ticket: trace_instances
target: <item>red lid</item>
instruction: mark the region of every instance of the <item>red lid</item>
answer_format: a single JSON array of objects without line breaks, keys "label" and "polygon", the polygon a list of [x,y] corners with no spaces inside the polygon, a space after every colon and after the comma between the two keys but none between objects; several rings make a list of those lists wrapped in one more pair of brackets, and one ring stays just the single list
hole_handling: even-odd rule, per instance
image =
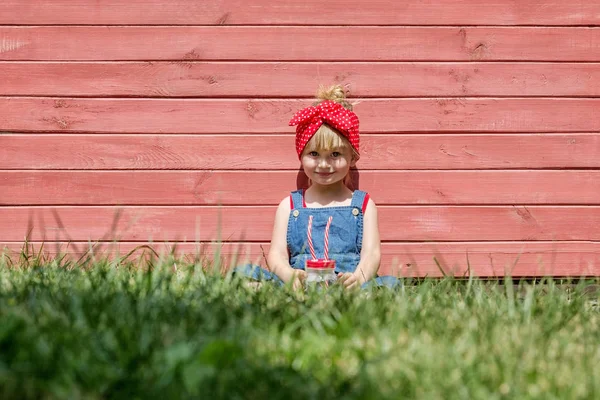
[{"label": "red lid", "polygon": [[335,267],[335,260],[327,260],[323,259],[313,260],[311,259],[306,261],[306,266],[307,268],[328,269],[334,269]]}]

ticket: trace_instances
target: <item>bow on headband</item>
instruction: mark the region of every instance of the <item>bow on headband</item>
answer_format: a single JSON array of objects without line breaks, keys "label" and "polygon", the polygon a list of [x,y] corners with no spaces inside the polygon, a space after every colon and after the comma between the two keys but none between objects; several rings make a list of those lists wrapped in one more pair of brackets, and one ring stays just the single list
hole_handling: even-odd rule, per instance
[{"label": "bow on headband", "polygon": [[307,143],[321,126],[324,123],[337,131],[348,139],[350,143],[357,153],[359,153],[359,121],[357,115],[353,112],[345,108],[340,104],[329,100],[325,100],[316,106],[311,106],[298,111],[289,122],[290,126],[298,125],[296,129],[296,148],[299,158]]}]

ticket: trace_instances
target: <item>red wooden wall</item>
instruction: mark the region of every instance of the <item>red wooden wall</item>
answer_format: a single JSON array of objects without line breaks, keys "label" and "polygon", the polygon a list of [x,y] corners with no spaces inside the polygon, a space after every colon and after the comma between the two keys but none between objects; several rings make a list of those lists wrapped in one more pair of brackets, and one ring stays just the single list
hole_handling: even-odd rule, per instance
[{"label": "red wooden wall", "polygon": [[218,238],[226,255],[238,251],[256,260],[267,249],[276,205],[296,185],[299,165],[294,151],[294,130],[286,124],[297,109],[310,103],[319,84],[341,83],[347,87],[361,121],[362,157],[359,163],[359,188],[369,191],[379,206],[383,253],[382,273],[440,276],[437,263],[447,272],[463,274],[469,262],[476,276],[503,275],[507,269],[517,276],[600,274],[600,2],[587,0],[479,0],[399,1],[135,0],[62,1],[4,0],[0,5],[0,247],[20,249],[26,236],[38,249],[43,241],[48,251],[81,251],[93,244],[98,251],[115,250],[111,240],[118,240],[121,253],[151,240],[158,250],[176,246],[187,253]]}]

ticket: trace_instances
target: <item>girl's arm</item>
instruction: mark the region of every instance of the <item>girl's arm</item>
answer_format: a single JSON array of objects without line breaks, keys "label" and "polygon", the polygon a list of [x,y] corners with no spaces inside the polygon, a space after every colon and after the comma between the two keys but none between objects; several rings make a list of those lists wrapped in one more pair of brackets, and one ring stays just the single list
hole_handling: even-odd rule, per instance
[{"label": "girl's arm", "polygon": [[365,282],[375,278],[380,265],[381,251],[380,237],[378,223],[377,207],[373,201],[369,199],[365,212],[363,222],[363,237],[361,255],[360,261],[354,273],[346,274],[342,277],[342,282],[346,288],[360,287]]},{"label": "girl's arm", "polygon": [[293,280],[293,289],[301,287],[301,281],[305,275],[305,271],[293,269],[289,263],[289,255],[287,247],[287,231],[289,216],[291,210],[290,205],[290,198],[288,195],[279,205],[276,212],[271,242],[267,259],[268,266],[271,272],[275,273],[282,280],[287,283]]}]

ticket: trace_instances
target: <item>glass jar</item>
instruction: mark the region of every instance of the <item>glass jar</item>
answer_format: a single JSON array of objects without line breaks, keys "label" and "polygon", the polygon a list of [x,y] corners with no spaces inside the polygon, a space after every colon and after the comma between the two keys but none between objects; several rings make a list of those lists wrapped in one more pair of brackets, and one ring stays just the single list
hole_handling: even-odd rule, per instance
[{"label": "glass jar", "polygon": [[335,260],[327,259],[329,260],[321,259],[313,260],[311,259],[306,261],[305,268],[307,273],[306,280],[306,285],[319,286],[323,286],[327,287],[335,282],[337,278],[335,272]]}]

